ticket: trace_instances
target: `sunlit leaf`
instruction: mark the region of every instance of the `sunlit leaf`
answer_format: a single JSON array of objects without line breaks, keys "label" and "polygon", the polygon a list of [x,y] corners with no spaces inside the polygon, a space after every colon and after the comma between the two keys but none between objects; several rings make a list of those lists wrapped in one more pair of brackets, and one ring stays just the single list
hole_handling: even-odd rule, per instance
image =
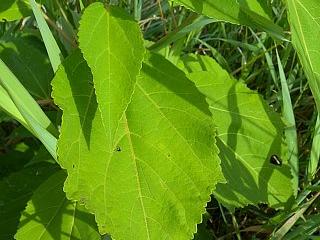
[{"label": "sunlit leaf", "polygon": [[[320,22],[319,1],[315,0],[287,0],[289,19],[292,35],[292,42],[298,54],[306,75],[317,107],[318,113],[320,113],[320,60],[319,56],[320,48],[319,42],[315,40],[320,38]],[[308,174],[309,179],[312,179],[317,170],[320,155],[319,140],[319,119],[316,125],[316,129],[311,154],[311,158],[309,163]]]},{"label": "sunlit leaf", "polygon": [[269,203],[271,206],[278,207],[284,206],[293,193],[291,182],[291,175],[287,160],[286,148],[283,136],[284,125],[279,114],[275,113],[266,103],[263,98],[253,91],[246,87],[244,83],[235,80],[212,59],[208,57],[190,57],[185,60],[185,69],[190,72],[189,76],[195,83],[198,88],[207,98],[213,117],[214,122],[217,126],[217,145],[220,151],[220,155],[222,169],[228,184],[218,184],[214,195],[225,204],[238,207],[248,205],[246,204]]},{"label": "sunlit leaf", "polygon": [[271,8],[267,1],[263,0],[226,0],[222,1],[216,0],[171,0],[182,5],[200,14],[202,14],[215,19],[221,21],[229,22],[235,24],[239,24],[261,29],[269,33],[278,38],[283,39],[283,32],[282,28],[272,22],[271,13]]},{"label": "sunlit leaf", "polygon": [[116,239],[164,239],[169,237],[173,239],[190,239],[195,231],[196,224],[200,222],[204,208],[217,182],[222,180],[214,139],[215,130],[210,120],[210,113],[203,97],[181,71],[160,56],[152,55],[143,68],[130,104],[120,120],[111,145],[99,108],[107,107],[96,103],[94,90],[91,84],[92,78],[89,70],[79,53],[69,57],[58,72],[53,83],[53,90],[55,101],[64,111],[60,138],[58,146],[59,162],[69,171],[65,189],[69,197],[86,203],[87,207],[95,213],[102,233],[109,232]]}]

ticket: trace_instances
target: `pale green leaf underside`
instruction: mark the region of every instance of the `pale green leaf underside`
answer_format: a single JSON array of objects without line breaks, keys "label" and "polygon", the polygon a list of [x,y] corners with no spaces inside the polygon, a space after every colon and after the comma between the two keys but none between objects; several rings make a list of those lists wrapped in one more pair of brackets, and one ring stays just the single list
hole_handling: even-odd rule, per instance
[{"label": "pale green leaf underside", "polygon": [[[33,195],[26,208],[22,213],[20,221],[20,226],[16,235],[15,234],[15,239],[20,240],[27,240],[31,239],[36,240],[68,240],[72,239],[87,240],[99,240],[100,236],[97,231],[93,215],[86,212],[83,207],[79,206],[74,202],[68,201],[63,190],[63,184],[67,175],[61,170],[53,175],[38,188]],[[81,235],[79,231],[77,230],[84,226],[87,234]]]},{"label": "pale green leaf underside", "polygon": [[[185,65],[186,71],[190,71],[189,77],[194,81],[198,88],[207,98],[213,117],[214,122],[217,126],[218,131],[217,140],[218,149],[219,147],[222,169],[228,184],[218,184],[215,192],[215,196],[227,205],[238,206],[243,206],[249,204],[256,204],[262,202],[268,203],[272,206],[277,207],[283,206],[292,195],[291,178],[290,169],[287,163],[286,148],[283,136],[284,125],[279,115],[272,111],[260,95],[246,87],[242,82],[232,79],[214,60],[207,57],[189,57],[189,59],[185,59]],[[270,163],[270,156],[277,155],[283,162],[283,166],[276,166]]]},{"label": "pale green leaf underside", "polygon": [[235,24],[240,24],[252,27],[261,29],[281,39],[283,38],[283,30],[277,25],[272,22],[271,15],[271,8],[268,2],[264,0],[199,0],[171,0],[185,6],[193,11],[221,21],[229,22]]},{"label": "pale green leaf underside", "polygon": [[141,75],[138,79],[131,102],[118,124],[111,153],[108,136],[104,130],[102,118],[95,99],[94,89],[90,83],[92,79],[90,72],[80,54],[76,53],[65,61],[64,67],[59,70],[53,84],[55,101],[64,111],[58,153],[61,164],[69,171],[65,189],[69,197],[85,203],[90,210],[94,212],[102,233],[109,232],[116,239],[170,239],[175,240],[192,238],[197,223],[201,222],[201,215],[216,183],[222,180],[214,137],[215,130],[210,120],[210,112],[204,98],[182,72],[160,56],[152,55],[143,66]]},{"label": "pale green leaf underside", "polygon": [[27,16],[31,14],[30,5],[28,1],[29,0],[1,0],[0,3],[0,21],[4,20],[11,21],[19,19],[24,16]]}]

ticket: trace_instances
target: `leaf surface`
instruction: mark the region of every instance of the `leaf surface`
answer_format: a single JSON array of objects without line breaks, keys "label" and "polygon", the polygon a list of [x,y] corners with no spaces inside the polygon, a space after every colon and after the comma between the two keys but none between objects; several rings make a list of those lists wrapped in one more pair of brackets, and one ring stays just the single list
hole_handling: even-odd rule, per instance
[{"label": "leaf surface", "polygon": [[193,11],[221,21],[229,22],[235,24],[240,24],[261,29],[270,33],[279,38],[283,38],[283,30],[277,25],[272,22],[271,17],[271,8],[267,1],[263,0],[226,0],[222,1],[216,0],[171,0],[182,5],[192,10]]},{"label": "leaf surface", "polygon": [[38,186],[57,170],[57,167],[51,164],[44,163],[40,163],[16,172],[5,178],[0,181],[0,192],[1,190],[0,199],[0,240],[5,240],[12,239],[17,230],[21,213],[24,209],[27,203]]},{"label": "leaf surface", "polygon": [[99,109],[102,115],[103,125],[104,129],[108,137],[108,151],[112,152],[115,135],[121,118],[130,101],[134,88],[136,77],[140,71],[143,58],[145,51],[141,33],[138,24],[134,21],[121,9],[114,7],[106,10],[101,2],[90,5],[85,11],[80,23],[79,36],[80,48],[93,74],[93,79],[97,100],[100,105]]},{"label": "leaf surface", "polygon": [[68,58],[58,72],[53,82],[54,101],[63,109],[63,122],[58,147],[59,160],[68,173],[65,189],[69,197],[85,203],[89,209],[95,213],[101,233],[109,233],[116,239],[191,239],[202,214],[216,183],[223,180],[215,146],[215,130],[204,98],[182,72],[169,62],[158,55],[151,55],[143,66],[141,74],[137,81],[131,101],[120,121],[111,146],[107,132],[103,125],[103,115],[98,109],[108,107],[96,101],[90,71],[79,52]]},{"label": "leaf surface", "polygon": [[[255,204],[263,202],[275,207],[280,207],[284,205],[292,195],[291,177],[290,170],[287,161],[286,148],[283,136],[284,125],[280,116],[271,109],[262,98],[255,92],[247,88],[245,84],[230,77],[228,73],[221,68],[212,58],[199,56],[198,58],[194,57],[185,60],[185,67],[190,73],[189,78],[193,80],[198,88],[207,98],[213,118],[218,130],[217,141],[222,168],[227,184],[218,184],[214,195],[225,204],[238,207],[250,204]],[[278,166],[271,163],[270,159],[275,156],[282,161],[282,165]]]},{"label": "leaf surface", "polygon": [[[315,0],[305,0],[301,1],[297,0],[287,0],[288,13],[292,36],[292,42],[297,52],[305,73],[317,107],[318,113],[320,113],[320,57],[319,59],[320,47],[318,41],[316,40],[320,38],[320,24],[319,1]],[[320,154],[319,145],[319,124],[320,114],[315,127],[316,128],[311,151],[311,156],[308,169],[309,180],[315,175],[319,161]]]},{"label": "leaf surface", "polygon": [[[77,208],[77,204],[68,200],[63,191],[63,186],[66,176],[65,172],[59,171],[53,175],[40,186],[34,193],[26,208],[21,215],[19,229],[14,239],[21,240],[27,240],[31,239],[38,240],[42,239],[51,240],[68,240],[72,239],[87,240],[96,240],[100,239],[94,219],[93,215],[86,212],[81,206]],[[84,229],[87,233],[81,236],[80,232],[83,234]]]},{"label": "leaf surface", "polygon": [[0,57],[11,70],[24,86],[36,99],[37,100],[50,99],[50,95],[51,89],[50,82],[53,77],[53,72],[50,65],[49,60],[47,56],[37,49],[37,46],[33,45],[29,42],[22,38],[23,39],[9,39],[8,41],[0,40]]},{"label": "leaf surface", "polygon": [[289,19],[291,27],[292,35],[292,42],[298,54],[306,75],[308,79],[319,113],[320,111],[320,61],[319,57],[320,47],[318,43],[315,39],[320,39],[320,18],[319,5],[319,1],[315,0],[306,0],[302,1],[296,0],[287,0],[287,4],[289,13]]},{"label": "leaf surface", "polygon": [[21,18],[24,16],[30,15],[31,13],[31,9],[28,0],[4,0],[0,1],[0,21],[4,20],[9,21],[13,21]]},{"label": "leaf surface", "polygon": [[47,51],[53,71],[56,72],[63,58],[63,56],[55,39],[48,25],[40,7],[35,0],[29,0],[32,10],[38,26],[39,30]]}]

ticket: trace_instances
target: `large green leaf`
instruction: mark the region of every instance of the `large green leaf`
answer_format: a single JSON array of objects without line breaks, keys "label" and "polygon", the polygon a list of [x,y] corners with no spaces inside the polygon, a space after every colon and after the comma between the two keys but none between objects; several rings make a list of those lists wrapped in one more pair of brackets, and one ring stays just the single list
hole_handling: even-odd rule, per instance
[{"label": "large green leaf", "polygon": [[28,0],[1,0],[0,3],[0,21],[4,20],[11,21],[16,20],[24,16],[27,16],[31,14],[30,6]]},{"label": "large green leaf", "polygon": [[240,24],[261,29],[270,33],[279,38],[283,38],[283,33],[282,28],[272,22],[271,17],[271,8],[267,1],[263,0],[226,0],[222,1],[218,0],[171,0],[177,3],[181,4],[190,9],[196,12],[218,20],[223,21],[229,22],[235,24]]},{"label": "large green leaf", "polygon": [[16,232],[18,227],[19,221],[21,214],[27,203],[38,186],[44,181],[53,173],[57,170],[57,166],[52,165],[47,163],[41,163],[25,169],[23,169],[10,175],[9,177],[5,178],[0,181],[0,217],[0,240],[11,240]]},{"label": "large green leaf", "polygon": [[319,56],[320,48],[319,42],[314,40],[320,38],[320,13],[318,10],[319,4],[319,0],[306,0],[302,1],[298,0],[287,0],[288,9],[292,35],[292,42],[298,54],[306,75],[307,75],[311,89],[316,101],[318,112],[320,112],[320,60]]},{"label": "large green leaf", "polygon": [[141,68],[142,61],[145,50],[143,44],[142,36],[138,24],[134,21],[122,10],[118,8],[111,8],[107,11],[101,3],[97,3],[89,6],[82,17],[79,32],[79,40],[82,53],[92,71],[96,94],[98,103],[104,107],[98,107],[102,115],[103,124],[108,138],[108,151],[112,153],[115,134],[120,120],[131,98],[136,80],[136,76]]},{"label": "large green leaf", "polygon": [[[196,224],[200,222],[202,214],[216,183],[222,180],[214,137],[215,130],[211,122],[211,116],[204,98],[182,72],[160,56],[152,55],[144,65],[129,106],[123,115],[114,134],[114,140],[110,145],[108,132],[104,125],[103,116],[98,109],[107,108],[106,104],[97,104],[94,92],[90,71],[78,51],[66,60],[53,81],[53,94],[55,101],[63,110],[63,121],[58,147],[59,162],[69,171],[65,189],[68,196],[86,204],[89,209],[94,212],[102,234],[108,232],[116,239],[190,239],[196,230]],[[115,81],[111,86],[118,87]]]},{"label": "large green leaf", "polygon": [[86,212],[84,208],[75,203],[68,200],[67,199],[63,190],[63,185],[66,175],[62,170],[53,175],[40,186],[34,193],[26,208],[22,213],[20,220],[19,228],[17,234],[15,235],[15,239],[20,240],[39,239],[54,240],[67,240],[71,239],[88,240],[99,240],[100,238],[94,219],[94,216]]},{"label": "large green leaf", "polygon": [[[292,38],[292,42],[298,54],[308,80],[317,108],[319,115],[320,113],[320,60],[319,56],[320,48],[319,42],[316,40],[320,38],[320,22],[319,1],[315,0],[306,0],[302,1],[294,0],[287,0],[287,3],[289,15],[289,21],[291,26]],[[316,128],[309,166],[308,173],[310,180],[316,174],[320,153],[318,142],[319,142],[319,120],[318,120],[315,128]]]},{"label": "large green leaf", "polygon": [[[290,168],[287,163],[286,148],[283,136],[284,125],[279,115],[273,111],[257,93],[247,88],[244,83],[235,80],[212,59],[208,57],[193,57],[185,59],[185,68],[190,72],[189,77],[194,81],[198,88],[207,98],[213,118],[218,130],[217,141],[218,148],[219,146],[222,169],[228,184],[218,184],[214,195],[220,200],[227,205],[236,206],[243,206],[249,204],[255,204],[263,202],[275,207],[283,206],[292,195],[292,191]],[[282,161],[282,165],[275,165],[270,162],[270,159],[276,156]]]},{"label": "large green leaf", "polygon": [[28,91],[30,93],[38,100],[43,99],[50,99],[50,82],[53,77],[53,72],[51,68],[49,60],[47,56],[37,49],[37,47],[32,45],[28,42],[23,39],[11,39],[7,41],[1,40],[0,43],[0,57],[12,71]]}]

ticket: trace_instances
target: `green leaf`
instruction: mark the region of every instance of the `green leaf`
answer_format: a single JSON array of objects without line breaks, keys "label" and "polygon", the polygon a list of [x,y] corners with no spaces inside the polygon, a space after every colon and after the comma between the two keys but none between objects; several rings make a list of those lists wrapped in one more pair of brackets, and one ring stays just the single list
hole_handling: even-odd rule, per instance
[{"label": "green leaf", "polygon": [[[315,0],[306,0],[302,1],[294,0],[287,0],[288,12],[292,35],[292,42],[298,54],[308,80],[317,108],[319,115],[320,113],[320,60],[319,56],[320,48],[318,41],[314,40],[320,38],[320,14],[318,10],[319,5],[319,1]],[[309,179],[312,179],[316,171],[320,155],[319,147],[317,144],[319,141],[318,137],[319,121],[317,121],[316,128],[312,150],[311,159],[309,165],[308,173]]]},{"label": "green leaf", "polygon": [[89,6],[85,11],[80,23],[79,36],[80,48],[93,74],[93,79],[97,96],[98,103],[105,107],[98,108],[101,112],[104,125],[108,135],[109,151],[113,151],[112,146],[119,121],[127,107],[133,93],[135,82],[141,66],[145,50],[143,44],[142,36],[138,24],[134,21],[121,9],[112,7],[106,11],[102,3],[96,3]]},{"label": "green leaf", "polygon": [[1,190],[0,199],[0,240],[4,240],[13,239],[13,237],[16,232],[21,214],[32,194],[41,183],[57,170],[57,166],[50,164],[45,163],[41,163],[28,168],[24,169],[12,174],[8,177],[0,181],[0,192]]},{"label": "green leaf", "polygon": [[288,162],[291,168],[293,188],[294,194],[296,197],[298,192],[299,186],[299,157],[298,146],[297,131],[296,127],[294,113],[290,93],[283,67],[279,55],[277,51],[277,59],[281,86],[282,102],[282,113],[286,123],[285,134],[286,141],[288,148]]},{"label": "green leaf", "polygon": [[[27,163],[34,157],[35,153],[35,148],[30,143],[29,145],[24,142],[21,142],[17,144],[11,144],[10,148],[5,152],[5,154],[1,153],[0,158],[1,156],[0,167],[0,180],[11,175],[13,173],[22,170]],[[18,138],[11,138],[11,136],[10,135],[10,139],[13,143]],[[20,128],[23,129],[23,127]]]},{"label": "green leaf", "polygon": [[27,16],[31,14],[30,6],[28,0],[2,0],[0,3],[0,21],[4,20],[9,21],[13,21],[22,18],[23,16]]},{"label": "green leaf", "polygon": [[[48,118],[37,103],[12,72],[4,62],[0,58],[0,83],[3,88],[9,96],[21,113],[19,106],[23,107],[25,111],[35,119],[36,119],[39,124],[44,128],[53,129],[50,131],[54,132],[54,128]],[[1,107],[6,108],[6,105]]]},{"label": "green leaf", "polygon": [[30,129],[27,123],[17,108],[4,88],[0,85],[0,108],[12,117],[19,122],[25,127],[29,130],[31,130]]},{"label": "green leaf", "polygon": [[28,91],[30,93],[38,100],[42,99],[50,99],[50,93],[51,91],[50,82],[53,77],[53,72],[50,65],[48,57],[46,55],[39,51],[37,47],[32,45],[28,42],[23,39],[16,39],[12,38],[7,41],[0,40],[0,57],[5,63],[12,71]]},{"label": "green leaf", "polygon": [[309,181],[312,181],[314,177],[318,171],[318,166],[320,155],[320,147],[319,149],[320,143],[320,114],[318,114],[317,120],[315,126],[313,137],[311,152],[310,156],[310,160],[308,166],[307,172]]},{"label": "green leaf", "polygon": [[[0,58],[0,83],[3,88],[8,96],[9,96],[13,103],[9,103],[12,107],[11,111],[15,113],[17,108],[20,114],[17,117],[23,116],[22,124],[26,124],[27,128],[43,143],[55,160],[56,158],[56,143],[57,141],[54,135],[58,133],[56,129],[37,103],[19,81],[11,71]],[[2,108],[6,108],[6,105],[1,105]],[[5,104],[10,100],[6,99],[8,101],[2,102]],[[15,104],[16,109],[12,108]]]},{"label": "green leaf", "polygon": [[[110,145],[108,131],[104,124],[102,114],[98,109],[107,108],[107,104],[97,104],[91,83],[93,77],[78,51],[64,62],[63,67],[59,69],[53,83],[53,94],[55,101],[63,111],[63,120],[58,147],[59,160],[68,173],[65,189],[69,198],[79,200],[95,213],[101,233],[110,233],[116,239],[191,239],[197,223],[201,222],[201,215],[216,183],[223,180],[214,139],[215,130],[211,122],[210,112],[204,98],[182,72],[169,62],[157,55],[151,55],[143,68],[130,103],[123,115],[114,134],[114,140]],[[118,85],[113,81],[111,85],[117,90]]]},{"label": "green leaf", "polygon": [[96,240],[100,239],[94,219],[94,216],[86,212],[83,207],[77,207],[77,203],[68,201],[63,190],[63,185],[66,175],[62,170],[53,175],[40,186],[34,193],[26,208],[21,214],[19,229],[14,239],[21,240],[37,239],[56,240],[56,239],[63,240],[75,239],[84,240]]},{"label": "green leaf", "polygon": [[282,28],[272,22],[271,17],[271,8],[268,3],[264,0],[226,0],[222,1],[214,0],[171,0],[182,5],[186,7],[199,14],[202,14],[215,19],[221,21],[229,22],[235,24],[240,24],[261,29],[267,32],[280,39],[284,39],[283,34]]},{"label": "green leaf", "polygon": [[310,87],[314,96],[317,107],[320,113],[320,62],[319,55],[320,47],[318,42],[314,40],[320,38],[320,12],[318,11],[319,1],[315,0],[306,0],[302,1],[294,0],[287,0],[287,4],[289,12],[289,19],[291,27],[292,37],[292,42],[298,54],[306,75],[308,79]]},{"label": "green leaf", "polygon": [[44,18],[41,10],[35,0],[29,0],[32,8],[33,13],[37,22],[42,38],[47,50],[51,65],[54,72],[56,72],[63,58],[63,56],[51,31],[49,27],[46,22],[45,18]]},{"label": "green leaf", "polygon": [[[213,117],[214,122],[217,126],[218,131],[217,140],[217,145],[220,151],[220,155],[222,169],[228,184],[218,184],[215,192],[215,196],[226,205],[239,207],[249,204],[255,204],[263,202],[275,207],[279,207],[284,205],[292,195],[291,177],[290,170],[287,161],[286,148],[283,136],[284,125],[279,115],[273,111],[257,93],[247,88],[245,84],[230,77],[228,73],[221,68],[214,60],[208,57],[198,57],[198,61],[194,58],[185,62],[186,68],[191,72],[188,76],[193,80],[198,88],[207,98]],[[277,166],[269,162],[274,154],[282,161],[282,166]]]},{"label": "green leaf", "polygon": [[[320,215],[318,214],[314,214],[316,215],[307,215],[306,218],[302,219],[299,222],[295,228],[292,228],[292,230],[282,238],[285,240],[295,240],[306,239],[310,238],[310,236],[319,230],[320,222]],[[316,235],[314,239],[318,238],[316,237]]]}]

